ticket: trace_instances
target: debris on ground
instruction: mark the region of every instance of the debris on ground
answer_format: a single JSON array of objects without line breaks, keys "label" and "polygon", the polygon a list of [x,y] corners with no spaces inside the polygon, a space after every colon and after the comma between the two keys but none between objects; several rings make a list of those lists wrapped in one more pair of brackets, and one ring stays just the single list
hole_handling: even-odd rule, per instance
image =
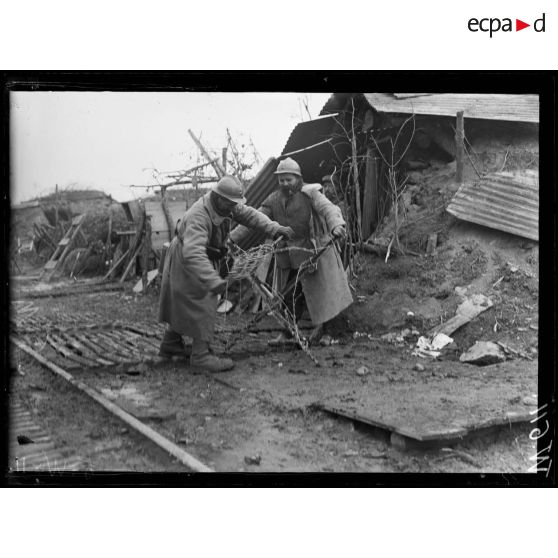
[{"label": "debris on ground", "polygon": [[[159,273],[158,269],[154,269],[147,272],[147,278],[146,287],[147,289],[158,275]],[[140,278],[132,289],[134,293],[139,293],[143,292],[143,278]]]},{"label": "debris on ground", "polygon": [[499,363],[504,361],[506,358],[500,346],[496,343],[488,341],[477,341],[474,345],[461,355],[459,360],[464,363],[474,364],[481,366]]},{"label": "debris on ground", "polygon": [[424,336],[420,337],[417,342],[416,348],[412,353],[413,356],[425,357],[428,356],[436,358],[440,356],[443,348],[453,343],[453,339],[443,333],[437,333],[431,339]]},{"label": "debris on ground", "polygon": [[245,456],[244,458],[244,462],[248,465],[260,465],[262,460],[262,459],[261,455],[257,455],[249,456]]},{"label": "debris on ground", "polygon": [[362,366],[357,369],[356,374],[359,376],[365,376],[371,373],[371,370],[366,366]]},{"label": "debris on ground", "polygon": [[339,344],[339,339],[334,338],[330,335],[326,334],[321,337],[321,338],[319,342],[320,345],[325,346],[335,345]]},{"label": "debris on ground", "polygon": [[233,305],[234,306],[232,302],[226,299],[223,299],[219,304],[217,308],[217,313],[224,314],[228,313],[229,312],[233,309]]}]

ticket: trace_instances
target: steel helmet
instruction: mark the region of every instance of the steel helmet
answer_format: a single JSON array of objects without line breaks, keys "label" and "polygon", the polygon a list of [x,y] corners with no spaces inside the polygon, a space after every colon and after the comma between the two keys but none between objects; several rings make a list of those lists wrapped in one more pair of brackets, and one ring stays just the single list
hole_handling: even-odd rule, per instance
[{"label": "steel helmet", "polygon": [[229,175],[225,175],[213,186],[212,191],[233,202],[240,204],[246,203],[246,199],[245,199],[242,186],[238,180],[234,177]]},{"label": "steel helmet", "polygon": [[280,161],[274,174],[293,174],[302,177],[301,170],[299,164],[293,159],[288,157]]}]

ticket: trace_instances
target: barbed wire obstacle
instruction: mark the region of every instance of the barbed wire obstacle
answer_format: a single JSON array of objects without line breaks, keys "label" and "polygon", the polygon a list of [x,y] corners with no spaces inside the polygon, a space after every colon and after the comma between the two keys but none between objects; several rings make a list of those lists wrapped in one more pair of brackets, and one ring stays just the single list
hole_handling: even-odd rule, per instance
[{"label": "barbed wire obstacle", "polygon": [[[227,341],[226,350],[230,349],[241,337],[244,332],[267,315],[271,315],[280,325],[289,331],[298,345],[313,362],[319,367],[320,363],[309,349],[308,340],[300,333],[295,315],[286,302],[286,296],[292,291],[292,308],[295,309],[296,288],[302,276],[310,270],[315,269],[317,260],[320,256],[333,242],[333,240],[318,250],[295,247],[278,248],[279,241],[269,244],[263,244],[245,251],[239,248],[232,254],[234,262],[227,278],[229,282],[242,279],[248,279],[255,290],[261,295],[264,309],[257,314],[239,331]],[[308,259],[299,266],[296,277],[281,292],[271,287],[257,277],[257,269],[268,256],[286,252],[292,250],[308,253]]]}]

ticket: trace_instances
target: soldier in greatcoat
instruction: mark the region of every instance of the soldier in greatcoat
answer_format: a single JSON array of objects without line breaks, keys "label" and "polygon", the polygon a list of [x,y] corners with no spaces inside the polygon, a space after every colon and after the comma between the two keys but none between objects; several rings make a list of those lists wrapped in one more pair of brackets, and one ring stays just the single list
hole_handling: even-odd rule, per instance
[{"label": "soldier in greatcoat", "polygon": [[[168,249],[164,262],[159,307],[159,320],[168,324],[160,349],[160,355],[166,357],[177,355],[185,356],[190,352],[190,366],[214,372],[220,372],[233,368],[233,361],[229,358],[216,357],[211,350],[210,344],[213,338],[218,298],[225,290],[227,281],[218,274],[218,262],[227,254],[226,242],[233,220],[249,228],[257,229],[272,238],[292,236],[293,232],[290,228],[273,221],[266,215],[246,205],[241,185],[233,176],[224,176],[211,191],[196,201],[180,220],[175,236]],[[191,350],[186,346],[182,336],[192,337]]]},{"label": "soldier in greatcoat", "polygon": [[[280,162],[275,173],[278,178],[278,189],[268,196],[259,209],[263,213],[280,224],[292,228],[295,235],[284,243],[288,250],[275,254],[274,287],[280,292],[296,278],[300,265],[311,257],[332,238],[342,240],[346,238],[346,224],[340,209],[323,194],[321,184],[304,184],[300,167],[296,161],[288,157]],[[297,301],[292,309],[296,320],[301,317],[304,300],[315,328],[310,338],[311,342],[319,340],[324,324],[352,303],[352,297],[343,264],[337,250],[334,245],[330,245],[317,261],[317,269],[312,273],[304,273],[293,296],[289,294],[285,299]],[[241,242],[249,232],[245,227],[239,226],[231,232],[230,239],[236,243]],[[290,332],[285,331],[269,343],[275,345],[285,342],[291,337]],[[299,289],[305,296],[300,296]]]}]

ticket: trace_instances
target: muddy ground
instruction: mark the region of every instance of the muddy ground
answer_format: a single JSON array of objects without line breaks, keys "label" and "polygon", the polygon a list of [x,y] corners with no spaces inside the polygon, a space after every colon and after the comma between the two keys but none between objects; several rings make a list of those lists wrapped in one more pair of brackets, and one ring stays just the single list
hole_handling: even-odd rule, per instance
[{"label": "muddy ground", "polygon": [[[133,375],[112,370],[88,370],[73,373],[217,471],[460,472],[528,472],[535,445],[529,438],[530,425],[513,425],[484,432],[458,443],[441,444],[436,447],[401,450],[391,444],[387,432],[332,415],[316,407],[315,403],[329,396],[328,383],[339,386],[339,377],[346,379],[343,389],[352,390],[365,385],[386,391],[389,410],[389,394],[418,385],[427,392],[443,380],[448,390],[445,407],[451,411],[451,381],[463,370],[490,387],[490,374],[504,375],[515,369],[514,378],[504,406],[524,406],[523,399],[532,393],[537,361],[514,361],[480,369],[455,362],[454,352],[449,353],[446,361],[424,361],[413,356],[408,346],[365,337],[352,338],[362,328],[347,328],[343,335],[333,331],[339,344],[314,349],[314,353],[325,366],[318,369],[301,351],[269,349],[266,341],[277,332],[248,333],[231,351],[237,368],[230,373],[217,376],[192,374],[184,362],[168,362],[132,370]],[[83,456],[88,470],[177,471],[181,466],[127,431],[116,420],[42,368],[28,356],[16,351],[12,357],[21,372],[14,375],[14,395],[30,408],[60,446]],[[74,324],[82,316],[104,322],[117,314],[119,320],[151,321],[156,316],[157,296],[153,290],[146,296],[132,296],[128,291],[32,300],[42,317]],[[220,328],[234,329],[246,321],[246,317],[232,314],[221,319]],[[364,378],[357,377],[355,371],[365,364],[372,373]],[[216,346],[222,348],[229,334],[218,333]],[[264,329],[273,328],[272,320],[260,325]],[[423,371],[413,370],[418,361],[425,367]],[[460,377],[459,390],[467,388]]]}]

